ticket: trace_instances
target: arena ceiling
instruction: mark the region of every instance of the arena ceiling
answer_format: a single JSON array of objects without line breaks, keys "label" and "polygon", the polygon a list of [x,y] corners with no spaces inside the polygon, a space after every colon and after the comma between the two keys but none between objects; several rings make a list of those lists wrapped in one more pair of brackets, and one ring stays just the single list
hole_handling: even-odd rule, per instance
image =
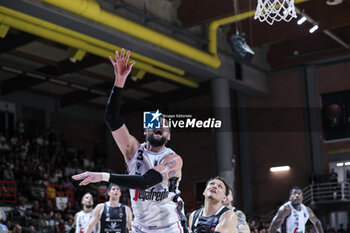
[{"label": "arena ceiling", "polygon": [[[20,91],[27,91],[59,99],[62,108],[78,104],[88,104],[104,108],[110,88],[113,84],[113,71],[108,59],[89,52],[85,52],[68,45],[65,41],[58,42],[57,38],[44,36],[29,29],[21,30],[20,26],[29,20],[14,14],[10,16],[22,18],[21,24],[16,21],[7,28],[7,22],[1,18],[0,33],[2,35],[0,47],[0,71],[1,95],[5,96]],[[119,47],[134,48],[139,53],[152,59],[157,59],[168,66],[175,67],[175,71],[167,67],[154,70],[155,65],[144,70],[140,67],[136,68],[127,82],[123,98],[131,107],[127,111],[143,108],[154,108],[210,92],[209,80],[218,77],[228,77],[237,75],[237,70],[228,68],[237,66],[231,51],[218,51],[222,64],[218,69],[180,55],[144,42],[92,21],[78,18],[71,12],[55,8],[48,4],[33,0],[15,0],[11,1],[1,0],[0,5],[18,12],[27,14],[45,21],[59,24],[59,17],[63,18],[61,26],[75,31],[84,30],[91,36],[101,34],[109,44],[115,39]],[[276,23],[272,26],[247,18],[236,24],[225,25],[228,30],[227,39],[236,31],[236,27],[247,35],[247,41],[250,46],[260,51],[259,55],[269,66],[252,67],[257,71],[282,69],[310,63],[318,60],[335,58],[349,53],[350,29],[350,0],[344,0],[341,4],[333,6],[328,5],[325,0],[310,0],[296,5],[299,11],[308,17],[308,21],[299,26],[295,20],[288,23]],[[177,12],[183,27],[177,27],[145,14],[144,27],[151,23],[167,28],[169,32],[160,31],[204,52],[208,51],[208,38],[206,32],[204,36],[192,35],[189,29],[198,26],[207,27],[210,22],[233,15],[233,0],[167,0],[172,3],[180,2]],[[108,0],[99,0],[98,4],[123,7],[142,15],[142,10],[128,6],[128,1]],[[254,89],[256,84],[249,86],[251,82],[234,78],[230,81],[234,89],[244,91]],[[239,14],[255,10],[256,0],[239,0]],[[309,29],[316,23],[320,27],[315,33],[309,33]],[[79,24],[72,24],[75,19]],[[251,75],[243,69],[243,73]]]}]

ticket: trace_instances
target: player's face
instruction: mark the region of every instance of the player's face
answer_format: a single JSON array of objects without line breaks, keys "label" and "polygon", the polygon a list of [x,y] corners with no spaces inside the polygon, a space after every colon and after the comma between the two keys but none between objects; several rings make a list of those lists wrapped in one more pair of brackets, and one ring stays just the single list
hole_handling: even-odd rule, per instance
[{"label": "player's face", "polygon": [[108,195],[112,198],[119,198],[121,195],[121,191],[119,187],[120,186],[112,186],[110,190],[109,192],[108,190]]},{"label": "player's face", "polygon": [[149,129],[145,130],[146,139],[151,145],[155,147],[159,147],[165,145],[170,139],[170,130],[168,126],[168,122],[162,118],[161,119],[161,128],[157,129]]},{"label": "player's face", "polygon": [[209,182],[203,194],[206,198],[215,199],[222,202],[226,202],[227,200],[227,198],[225,194],[226,190],[225,184],[220,180],[214,179]]},{"label": "player's face", "polygon": [[82,200],[82,204],[88,208],[91,208],[93,205],[93,198],[91,194],[85,194]]},{"label": "player's face", "polygon": [[291,204],[297,205],[301,204],[303,201],[303,192],[301,191],[302,190],[294,189],[291,194],[289,200],[293,203]]}]

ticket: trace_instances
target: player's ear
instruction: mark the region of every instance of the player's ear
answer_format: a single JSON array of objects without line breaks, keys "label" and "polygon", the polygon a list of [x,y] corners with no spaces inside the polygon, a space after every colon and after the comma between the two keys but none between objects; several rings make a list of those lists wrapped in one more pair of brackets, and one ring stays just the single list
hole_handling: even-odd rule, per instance
[{"label": "player's ear", "polygon": [[228,196],[227,198],[226,194],[222,200],[222,202],[227,202],[228,200]]}]

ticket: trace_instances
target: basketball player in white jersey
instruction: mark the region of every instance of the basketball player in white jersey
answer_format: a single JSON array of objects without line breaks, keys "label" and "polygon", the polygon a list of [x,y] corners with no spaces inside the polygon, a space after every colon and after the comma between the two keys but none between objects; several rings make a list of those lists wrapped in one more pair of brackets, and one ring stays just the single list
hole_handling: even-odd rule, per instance
[{"label": "basketball player in white jersey", "polygon": [[268,230],[268,233],[274,233],[278,232],[283,233],[305,233],[306,231],[305,226],[308,220],[310,220],[314,226],[317,233],[323,233],[322,225],[319,219],[315,215],[311,209],[302,204],[303,200],[303,193],[300,187],[293,187],[290,191],[289,201],[280,207],[276,215],[273,219]]},{"label": "basketball player in white jersey", "polygon": [[233,202],[234,198],[233,194],[232,189],[233,188],[229,187],[229,192],[227,196],[227,200],[222,203],[229,209],[236,213],[238,222],[237,223],[237,229],[238,233],[250,233],[250,229],[248,223],[247,223],[245,214],[240,210],[233,206]]},{"label": "basketball player in white jersey", "polygon": [[203,193],[205,199],[204,202],[204,207],[195,211],[190,215],[189,222],[189,231],[195,233],[237,233],[237,217],[234,212],[223,205],[227,198],[229,186],[223,178],[219,177],[216,177],[209,180]]},{"label": "basketball player in white jersey", "polygon": [[116,61],[110,56],[110,60],[114,67],[115,78],[115,82],[106,107],[105,120],[112,133],[113,137],[124,157],[130,175],[90,172],[82,173],[72,177],[74,180],[83,180],[79,185],[86,185],[92,182],[108,181],[130,189],[132,206],[134,217],[131,233],[146,232],[155,232],[180,233],[187,230],[186,223],[186,219],[181,209],[183,205],[179,196],[178,186],[181,178],[182,161],[181,157],[172,150],[164,146],[170,138],[170,129],[161,125],[160,129],[148,129],[144,131],[146,142],[141,144],[136,138],[131,135],[119,115],[121,104],[121,95],[126,79],[130,72],[134,62],[128,63],[130,55],[130,51],[125,55],[124,49],[122,49],[120,58],[116,50]]},{"label": "basketball player in white jersey", "polygon": [[108,188],[108,192],[109,200],[108,202],[98,204],[95,208],[91,219],[85,232],[83,233],[91,233],[94,228],[99,221],[100,225],[100,229],[99,233],[117,233],[115,232],[122,233],[128,233],[131,227],[132,217],[132,213],[130,208],[120,203],[121,192],[120,187],[116,185],[111,183]]},{"label": "basketball player in white jersey", "polygon": [[[82,198],[81,204],[83,205],[83,210],[82,210],[75,215],[74,218],[73,228],[71,229],[75,228],[75,233],[84,233],[87,227],[92,216],[93,210],[93,198],[91,194],[90,193],[86,193]],[[90,232],[97,233],[97,229],[95,228]]]}]

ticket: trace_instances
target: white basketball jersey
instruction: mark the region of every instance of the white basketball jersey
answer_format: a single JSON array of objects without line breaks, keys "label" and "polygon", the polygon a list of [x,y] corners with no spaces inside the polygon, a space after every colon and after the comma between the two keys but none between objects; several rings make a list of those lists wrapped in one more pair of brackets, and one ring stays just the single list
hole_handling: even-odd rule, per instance
[{"label": "white basketball jersey", "polygon": [[[88,225],[93,213],[93,210],[92,210],[88,212],[82,211],[78,212],[76,215],[76,224],[75,233],[85,233],[83,232],[87,229]],[[95,226],[95,229],[91,232],[95,233],[97,232]]]},{"label": "white basketball jersey", "polygon": [[[173,178],[168,181],[167,180],[145,190],[138,190],[130,189],[131,202],[134,215],[133,225],[148,229],[154,229],[166,227],[179,221],[179,216],[176,208],[177,204],[171,200],[179,192],[178,187],[181,178]],[[153,152],[146,149],[146,143],[142,143],[131,160],[127,164],[129,174],[134,175],[142,175],[151,169],[160,164],[165,156],[171,154],[176,154],[173,150],[165,147],[161,152]]]},{"label": "white basketball jersey", "polygon": [[292,205],[290,201],[286,203],[282,206],[289,205],[291,209],[291,214],[286,218],[281,227],[279,231],[279,232],[284,233],[305,233],[305,226],[308,220],[309,216],[309,212],[306,206],[302,204],[300,204],[301,209],[299,210],[301,211],[296,210]]}]

